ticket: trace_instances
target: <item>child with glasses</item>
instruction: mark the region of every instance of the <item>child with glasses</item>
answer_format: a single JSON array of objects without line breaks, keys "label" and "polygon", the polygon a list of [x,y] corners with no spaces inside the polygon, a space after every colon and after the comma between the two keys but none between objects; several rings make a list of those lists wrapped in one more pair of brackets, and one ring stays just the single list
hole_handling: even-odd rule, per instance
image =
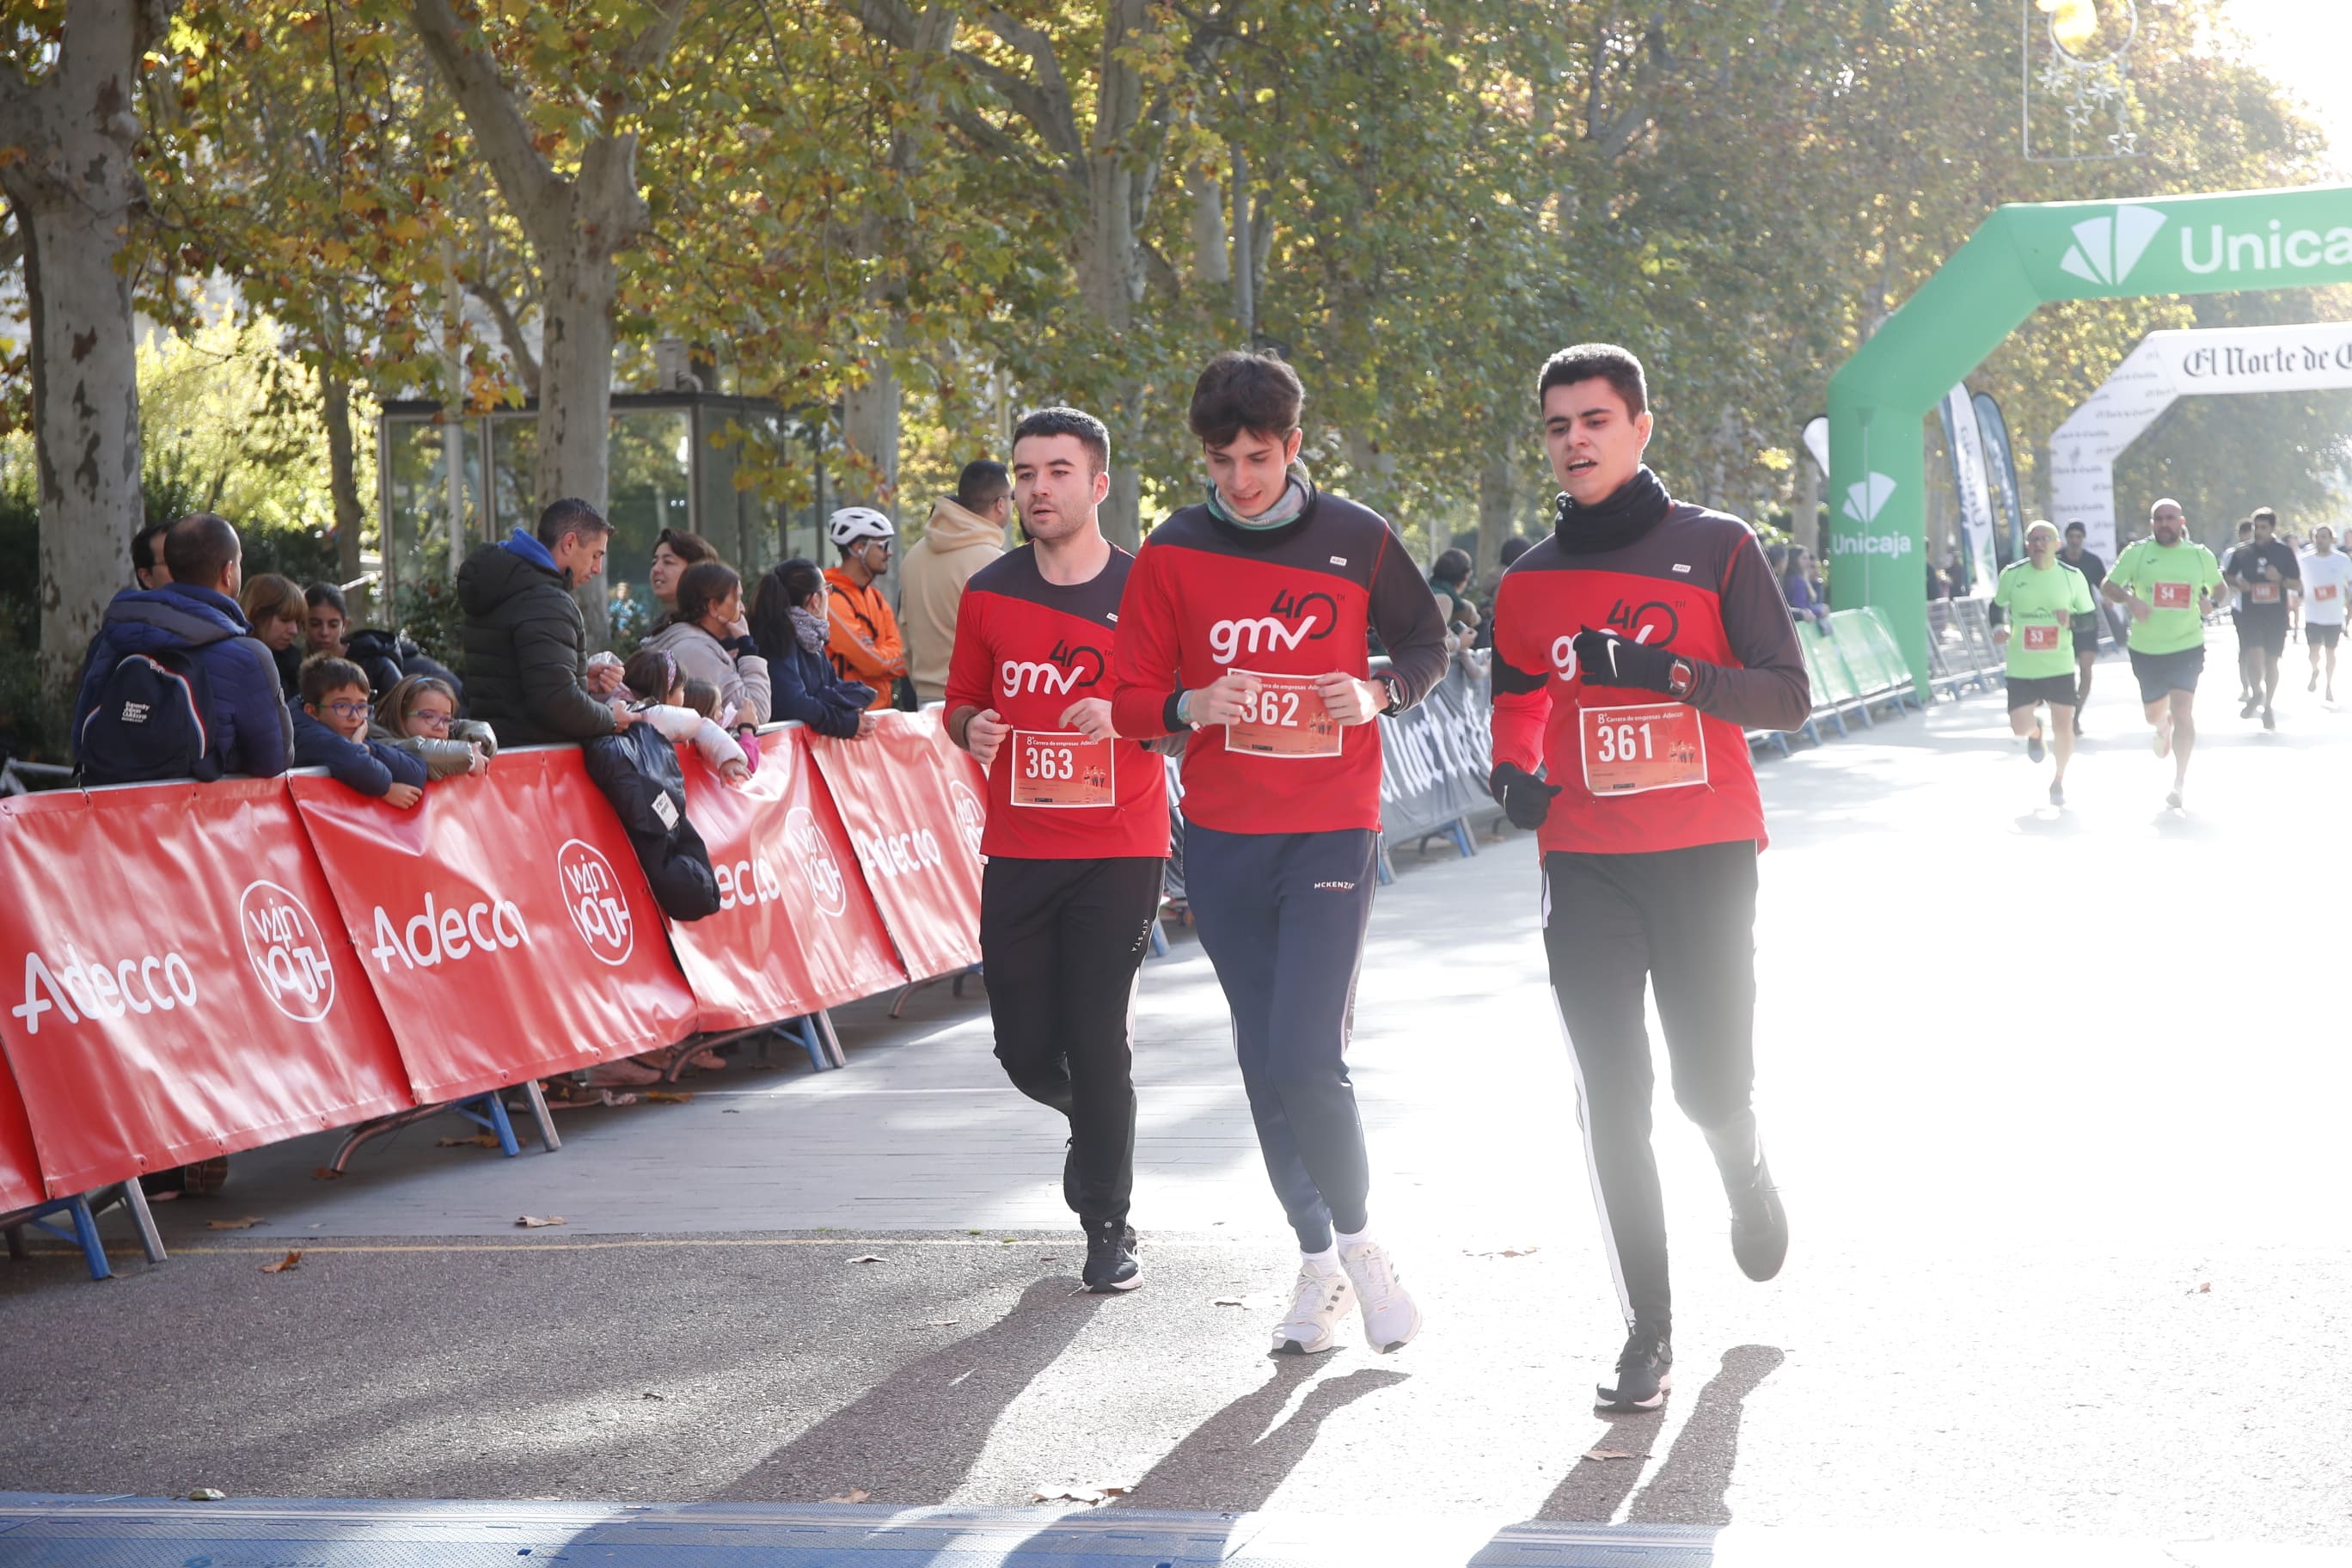
[{"label": "child with glasses", "polygon": [[376,705],[371,738],[422,758],[433,782],[455,775],[486,773],[498,747],[495,733],[488,724],[458,717],[459,700],[452,683],[436,677],[421,675],[404,678],[386,690]]},{"label": "child with glasses", "polygon": [[349,787],[403,809],[414,807],[421,799],[429,773],[424,759],[384,742],[369,740],[371,693],[367,675],[359,666],[344,658],[322,654],[305,659],[299,674],[300,704],[293,712],[296,767],[320,767]]}]

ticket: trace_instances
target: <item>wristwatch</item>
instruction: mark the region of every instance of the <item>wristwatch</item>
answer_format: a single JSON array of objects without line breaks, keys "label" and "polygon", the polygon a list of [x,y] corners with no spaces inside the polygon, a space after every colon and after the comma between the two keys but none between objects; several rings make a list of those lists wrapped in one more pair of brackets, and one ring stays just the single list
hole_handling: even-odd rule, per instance
[{"label": "wristwatch", "polygon": [[1668,694],[1677,699],[1686,698],[1689,694],[1695,679],[1695,672],[1687,661],[1678,658],[1672,662],[1669,673]]},{"label": "wristwatch", "polygon": [[1391,716],[1401,711],[1404,706],[1404,693],[1400,680],[1388,670],[1373,671],[1367,679],[1381,685],[1388,692],[1388,700],[1385,705],[1378,710],[1378,716]]}]

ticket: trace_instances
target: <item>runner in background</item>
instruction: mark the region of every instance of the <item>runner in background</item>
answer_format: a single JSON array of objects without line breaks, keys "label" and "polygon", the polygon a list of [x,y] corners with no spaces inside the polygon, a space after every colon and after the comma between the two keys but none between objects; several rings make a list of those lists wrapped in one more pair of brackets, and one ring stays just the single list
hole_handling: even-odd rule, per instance
[{"label": "runner in background", "polygon": [[2307,690],[2320,689],[2324,650],[2326,688],[2324,700],[2332,703],[2337,647],[2345,626],[2347,588],[2352,585],[2352,560],[2336,549],[2334,531],[2323,524],[2313,531],[2313,552],[2299,562],[2302,617],[2310,657],[2311,674]]},{"label": "runner in background", "polygon": [[2064,774],[2074,748],[2078,672],[2073,652],[2075,626],[2096,611],[2085,574],[2060,559],[2058,530],[2047,521],[2035,521],[2025,531],[2028,558],[2002,569],[1989,613],[1994,622],[1994,640],[2005,647],[2008,707],[2013,733],[2026,740],[2029,758],[2038,765],[2044,753],[2042,728],[2035,713],[2039,705],[2048,706],[2055,770],[2047,793],[2052,805],[2064,805]]},{"label": "runner in background", "polygon": [[1628,1339],[1596,1403],[1616,1410],[1655,1409],[1670,1391],[1671,1310],[1663,1201],[1651,1141],[1654,1078],[1643,1003],[1646,981],[1664,1031],[1676,1103],[1705,1132],[1731,1205],[1733,1257],[1750,1279],[1772,1279],[1786,1258],[1788,1222],[1764,1159],[1752,1107],[1757,862],[1767,835],[1744,729],[1796,730],[1810,713],[1809,680],[1787,604],[1751,529],[1738,519],[1674,500],[1641,458],[1653,427],[1643,366],[1627,350],[1596,342],[1562,351],[1544,365],[1537,388],[1548,456],[1560,489],[1553,530],[1501,580],[1495,600],[1492,790],[1515,825],[1536,831],[1542,859],[1545,952],[1578,1085],[1578,1121]]},{"label": "runner in background", "polygon": [[[2079,521],[2070,521],[2065,528],[2063,547],[2060,559],[2082,574],[2094,597],[2094,609],[2089,616],[2078,618],[2072,628],[2077,680],[2074,706],[2074,731],[2077,737],[2083,735],[2082,714],[2090,695],[2097,656],[2100,626],[2107,613],[2096,597],[2107,574],[2102,558],[2085,549],[2086,526]],[[2109,628],[2119,645],[2126,635],[2119,626]]]},{"label": "runner in background", "polygon": [[[1369,1157],[1346,1061],[1354,991],[1375,884],[1382,749],[1376,718],[1418,702],[1443,677],[1449,655],[1437,604],[1393,529],[1374,511],[1319,490],[1290,468],[1300,451],[1302,389],[1291,368],[1274,357],[1230,351],[1213,359],[1195,384],[1189,415],[1212,480],[1206,498],[1161,521],[1140,549],[1118,611],[1114,721],[1128,735],[1191,731],[1182,768],[1186,890],[1198,931],[1232,1009],[1236,1052],[1269,1175],[1303,1253],[1289,1310],[1272,1336],[1275,1350],[1310,1353],[1334,1349],[1339,1323],[1360,1300],[1366,1340],[1376,1351],[1396,1350],[1418,1332],[1422,1314],[1369,1225]],[[1370,674],[1368,629],[1388,648],[1391,669]]]},{"label": "runner in background", "polygon": [[961,600],[944,700],[948,733],[989,772],[980,939],[998,1057],[1016,1089],[1066,1116],[1070,1130],[1063,1191],[1087,1234],[1086,1287],[1100,1294],[1140,1283],[1129,1216],[1136,1109],[1131,1070],[1131,1028],[1138,976],[1158,909],[1169,836],[1165,771],[1160,758],[1113,731],[1108,656],[1132,557],[1103,538],[1096,510],[1109,490],[1108,430],[1092,416],[1059,406],[1027,414],[1013,431],[1013,493],[1030,541],[970,577]]},{"label": "runner in background", "polygon": [[[2233,597],[2228,609],[2234,637],[2240,648],[2239,670],[2241,680],[2238,700],[2244,706],[2257,698],[2257,690],[2244,658],[2242,626],[2242,602]],[[2251,518],[2240,520],[2235,528],[2233,544],[2221,558],[2225,563],[2236,551],[2251,543],[2253,536],[2253,524]]]},{"label": "runner in background", "polygon": [[2211,552],[2187,538],[2186,518],[2179,502],[2168,498],[2157,501],[2150,513],[2151,536],[2134,542],[2122,552],[2101,591],[2109,601],[2124,605],[2132,618],[2129,652],[2158,756],[2173,758],[2176,778],[2165,803],[2174,810],[2182,807],[2187,773],[2195,742],[2194,695],[2205,661],[2205,618],[2223,585]]},{"label": "runner in background", "polygon": [[2247,688],[2240,716],[2248,719],[2259,710],[2264,730],[2275,730],[2273,704],[2288,629],[2288,595],[2300,575],[2294,549],[2276,537],[2276,514],[2266,507],[2252,514],[2252,539],[2235,547],[2224,569],[2225,579],[2239,595],[2239,637],[2242,677]]}]

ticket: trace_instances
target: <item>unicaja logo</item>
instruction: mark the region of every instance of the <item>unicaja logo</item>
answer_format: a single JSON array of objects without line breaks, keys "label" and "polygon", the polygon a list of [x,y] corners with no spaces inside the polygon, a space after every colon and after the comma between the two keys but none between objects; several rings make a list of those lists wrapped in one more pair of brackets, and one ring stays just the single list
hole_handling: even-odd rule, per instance
[{"label": "unicaja logo", "polygon": [[1863,480],[1850,486],[1846,500],[1842,510],[1844,515],[1855,521],[1866,523],[1874,521],[1897,487],[1896,481],[1885,474],[1873,471]]},{"label": "unicaja logo", "polygon": [[2165,214],[2145,206],[2118,205],[2110,216],[2084,220],[2072,226],[2074,240],[2060,261],[2062,270],[2088,281],[2105,285],[2119,285],[2127,279],[2167,221]]}]

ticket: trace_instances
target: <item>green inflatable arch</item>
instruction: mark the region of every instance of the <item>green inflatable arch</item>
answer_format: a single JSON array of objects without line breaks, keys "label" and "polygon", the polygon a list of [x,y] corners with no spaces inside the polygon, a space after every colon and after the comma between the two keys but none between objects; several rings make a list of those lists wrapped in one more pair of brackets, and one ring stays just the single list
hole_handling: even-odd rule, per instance
[{"label": "green inflatable arch", "polygon": [[1832,468],[1827,546],[1832,602],[1841,608],[1876,605],[1891,623],[1913,675],[1924,686],[1928,677],[1922,420],[2040,304],[2061,300],[2221,292],[2322,285],[2352,279],[2352,184],[2115,202],[2003,205],[1832,378],[1828,393]]}]

